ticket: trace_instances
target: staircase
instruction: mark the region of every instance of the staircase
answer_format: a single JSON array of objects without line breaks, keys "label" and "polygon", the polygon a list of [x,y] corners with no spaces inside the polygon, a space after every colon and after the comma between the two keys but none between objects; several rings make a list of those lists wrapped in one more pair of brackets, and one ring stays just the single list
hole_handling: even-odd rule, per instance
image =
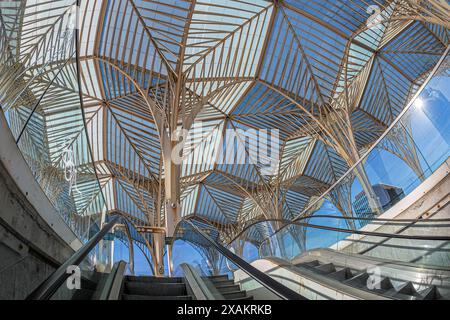
[{"label": "staircase", "polygon": [[123,300],[192,300],[192,296],[188,295],[186,285],[183,278],[179,277],[164,277],[142,276],[125,276],[123,284],[121,298]]},{"label": "staircase", "polygon": [[436,300],[445,299],[434,285],[426,286],[420,290],[417,290],[413,283],[409,281],[395,281],[388,277],[380,275],[376,276],[372,275],[366,270],[361,271],[355,270],[345,267],[339,266],[333,263],[322,263],[317,260],[307,261],[294,265],[301,270],[308,270],[314,273],[339,282],[345,285],[380,295],[389,299],[402,300]]},{"label": "staircase", "polygon": [[232,279],[229,279],[227,275],[220,275],[216,276],[211,276],[207,277],[209,280],[223,297],[226,300],[253,300],[253,296],[247,296],[246,290],[241,290],[239,285],[236,285]]}]

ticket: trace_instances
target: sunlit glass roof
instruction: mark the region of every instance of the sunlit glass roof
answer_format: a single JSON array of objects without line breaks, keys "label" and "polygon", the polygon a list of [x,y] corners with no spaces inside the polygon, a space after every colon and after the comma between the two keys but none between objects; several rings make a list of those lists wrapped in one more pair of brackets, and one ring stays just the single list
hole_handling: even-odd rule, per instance
[{"label": "sunlit glass roof", "polygon": [[[19,146],[55,206],[80,218],[98,215],[102,212],[121,214],[134,226],[166,228],[167,204],[174,204],[181,219],[196,218],[200,227],[212,229],[217,240],[227,243],[252,222],[267,219],[292,219],[302,214],[304,209],[338,180],[389,127],[421,86],[446,49],[450,41],[448,11],[437,1],[429,1],[419,6],[413,1],[204,0],[200,1],[168,0],[139,1],[82,0],[78,11],[74,1],[1,1],[0,42],[1,57],[0,102]],[[47,171],[62,175],[69,151],[78,178],[69,187],[47,177]],[[152,250],[152,237],[144,232],[131,235],[145,250]],[[339,208],[348,208],[345,192],[328,199]],[[247,237],[254,242],[261,241],[268,233],[262,229]],[[184,144],[173,154],[180,132],[184,132]],[[6,80],[15,76],[14,86]],[[173,160],[182,153],[181,161]],[[358,179],[365,181],[362,171]]]}]

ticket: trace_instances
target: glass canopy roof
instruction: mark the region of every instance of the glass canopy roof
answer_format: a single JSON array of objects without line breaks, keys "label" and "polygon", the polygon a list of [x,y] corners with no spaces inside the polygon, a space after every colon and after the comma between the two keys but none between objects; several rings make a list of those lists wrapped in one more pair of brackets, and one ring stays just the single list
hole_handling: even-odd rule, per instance
[{"label": "glass canopy roof", "polygon": [[[303,214],[305,208],[336,182],[388,128],[417,91],[445,51],[450,41],[448,9],[441,1],[398,1],[216,0],[186,1],[182,0],[122,1],[92,0],[22,1],[0,1],[0,48],[1,54],[0,103],[18,144],[47,195],[61,212],[69,211],[73,222],[108,213],[121,214],[142,232],[132,235],[154,259],[157,244],[149,230],[167,230],[168,205],[174,207],[177,220],[196,218],[200,226],[212,228],[217,239],[227,244],[252,222],[268,219],[292,219]],[[346,215],[353,215],[343,192],[329,200]],[[75,172],[70,179],[54,178],[67,170],[68,149]],[[177,152],[183,156],[178,162],[173,151],[180,139],[179,132],[184,132],[183,143]],[[367,192],[371,192],[364,171],[356,176]],[[254,243],[263,240],[252,236]]]}]

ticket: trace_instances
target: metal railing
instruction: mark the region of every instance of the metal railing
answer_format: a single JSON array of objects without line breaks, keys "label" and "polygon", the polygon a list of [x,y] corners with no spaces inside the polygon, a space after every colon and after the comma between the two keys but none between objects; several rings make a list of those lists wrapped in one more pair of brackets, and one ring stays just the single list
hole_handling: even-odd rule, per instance
[{"label": "metal railing", "polygon": [[282,299],[287,300],[306,300],[306,298],[287,287],[283,285],[266,274],[257,269],[241,258],[232,252],[209,237],[206,233],[201,230],[190,221],[185,221],[193,230],[205,240],[221,254],[228,259],[246,273],[252,278],[263,286],[270,291]]},{"label": "metal railing", "polygon": [[[294,220],[280,219],[267,219],[253,222],[247,226],[234,237],[230,242],[231,243],[241,237],[252,228],[259,224],[273,222],[283,223],[282,227],[275,231],[270,237],[280,232],[285,228],[294,225],[307,227],[353,234],[391,238],[407,239],[414,240],[427,240],[446,241],[450,241],[450,236],[432,235],[418,236],[412,235],[401,235],[400,232],[419,222],[427,223],[442,222],[450,222],[450,218],[436,219],[397,219],[375,218],[354,217],[350,217],[330,215],[316,215],[310,216],[300,217]],[[305,220],[315,219],[317,218],[323,218],[344,220],[365,221],[373,223],[381,222],[394,223],[398,224],[401,223],[408,223],[401,230],[394,233],[386,233],[333,227],[313,224],[302,222],[300,221]]]}]

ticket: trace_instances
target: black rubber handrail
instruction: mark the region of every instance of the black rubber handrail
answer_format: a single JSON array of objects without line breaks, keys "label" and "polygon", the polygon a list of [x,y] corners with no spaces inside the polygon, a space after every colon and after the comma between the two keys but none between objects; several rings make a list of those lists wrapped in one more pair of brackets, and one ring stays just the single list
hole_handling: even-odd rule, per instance
[{"label": "black rubber handrail", "polygon": [[[392,222],[392,225],[400,226],[400,223],[409,223],[405,226],[410,226],[416,223],[427,223],[446,222],[450,222],[450,218],[426,219],[419,218],[417,219],[399,219],[375,218],[353,217],[344,216],[328,215],[313,215],[311,216],[305,216],[299,217],[295,220],[279,219],[270,219],[254,221],[248,225],[243,229],[235,236],[228,243],[230,244],[237,239],[249,229],[258,224],[270,222],[280,222],[284,224],[284,225],[274,232],[270,237],[279,232],[290,225],[301,225],[301,220],[305,220],[319,218],[325,218],[334,219],[364,221],[368,221],[373,222],[370,224],[375,224],[378,222]],[[344,229],[349,231],[345,233],[352,233],[351,229]],[[437,240],[435,239],[427,239],[423,238],[422,240]],[[193,216],[192,219],[197,219],[197,217]],[[391,234],[383,234],[387,236]],[[389,225],[388,223],[383,225]]]},{"label": "black rubber handrail", "polygon": [[190,226],[196,232],[203,238],[212,246],[224,256],[246,273],[252,278],[263,286],[279,297],[285,300],[307,300],[306,298],[287,287],[283,285],[266,274],[257,269],[241,258],[233,253],[229,250],[212,239],[205,233],[191,222],[186,220],[184,222]]},{"label": "black rubber handrail", "polygon": [[[318,229],[327,230],[344,233],[363,235],[369,236],[380,237],[403,239],[413,240],[434,241],[450,241],[450,236],[440,235],[424,235],[426,236],[418,235],[406,235],[394,233],[388,233],[368,231],[347,229],[328,226],[317,225],[306,223],[299,222],[295,221],[288,224],[290,225],[294,225],[311,228]],[[275,232],[272,236],[276,234]]]},{"label": "black rubber handrail", "polygon": [[[309,228],[327,230],[342,233],[355,234],[374,237],[387,238],[380,243],[385,242],[393,238],[398,239],[416,240],[423,241],[450,241],[450,236],[442,235],[407,235],[399,234],[399,232],[402,232],[416,223],[425,221],[427,220],[419,220],[411,223],[400,230],[394,233],[387,233],[368,231],[347,229],[327,226],[317,225],[306,223],[299,222],[295,221],[291,221],[287,223],[275,232],[270,236],[266,238],[261,242],[260,247],[272,237],[286,228],[286,227],[294,225]],[[271,221],[284,222],[287,220],[277,219],[269,219],[262,222]],[[365,250],[359,254],[363,254],[366,252]],[[445,221],[448,219],[440,219]],[[435,221],[439,221],[436,218]],[[433,221],[432,219],[427,221]],[[373,247],[371,249],[366,251],[370,251]]]},{"label": "black rubber handrail", "polygon": [[[206,281],[197,271],[194,267],[187,263],[182,263],[180,266],[183,271],[186,284],[190,287],[192,293],[195,297],[195,300],[224,300],[224,297],[219,293],[217,289],[212,286],[208,286]],[[210,289],[215,289],[214,292]]]},{"label": "black rubber handrail", "polygon": [[25,299],[28,300],[48,300],[57,291],[70,275],[67,271],[68,267],[73,265],[78,266],[88,255],[104,237],[118,222],[121,217],[119,216],[114,216],[99,232],[88,241],[42,283]]}]

